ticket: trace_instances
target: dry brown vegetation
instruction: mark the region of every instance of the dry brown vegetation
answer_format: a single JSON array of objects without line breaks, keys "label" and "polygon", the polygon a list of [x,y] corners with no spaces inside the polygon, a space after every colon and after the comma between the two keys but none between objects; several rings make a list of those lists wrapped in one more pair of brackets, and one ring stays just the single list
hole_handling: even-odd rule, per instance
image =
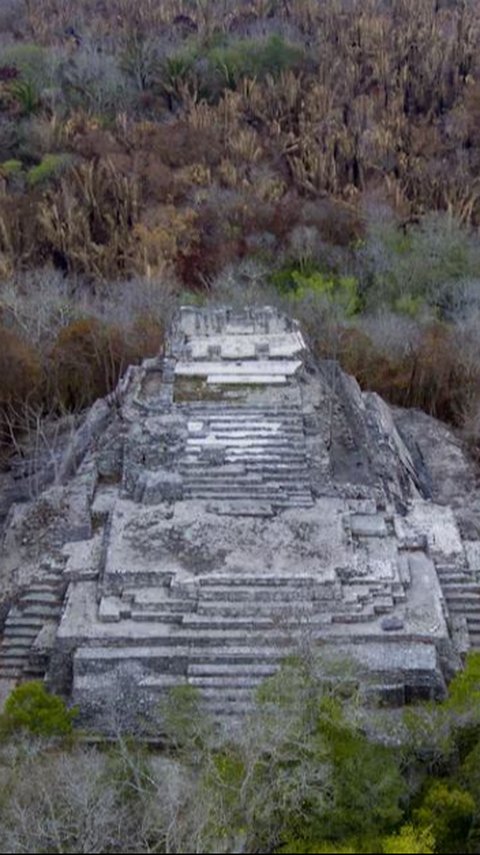
[{"label": "dry brown vegetation", "polygon": [[[343,0],[278,2],[182,2],[167,0],[163,3],[83,0],[73,5],[62,0],[41,0],[25,4],[22,41],[40,50],[35,67],[54,66],[47,87],[37,84],[36,100],[26,104],[16,80],[3,79],[3,125],[13,118],[26,125],[25,112],[35,114],[35,135],[30,117],[24,132],[50,143],[56,151],[75,154],[76,164],[55,186],[55,178],[33,187],[7,171],[0,209],[2,263],[5,269],[48,260],[69,270],[80,270],[93,278],[113,279],[130,272],[145,274],[164,265],[175,268],[188,286],[195,282],[198,263],[208,275],[219,271],[227,259],[247,254],[249,236],[268,231],[278,243],[283,237],[278,221],[287,218],[290,229],[307,219],[305,200],[336,199],[329,213],[331,236],[345,243],[347,234],[361,235],[365,203],[372,199],[388,199],[405,221],[431,209],[447,210],[465,224],[478,224],[480,216],[479,151],[480,86],[478,60],[480,13],[476,4],[407,0],[361,0],[353,5]],[[15,44],[3,49],[9,67],[24,69],[34,60],[22,54],[15,64]],[[93,94],[85,62],[102,62],[103,77]],[[31,163],[45,155],[41,144],[28,154]],[[15,219],[10,204],[12,192],[16,196]],[[208,235],[216,227],[215,248]],[[214,210],[222,223],[211,224]],[[261,62],[254,59],[263,50]]]},{"label": "dry brown vegetation", "polygon": [[[291,265],[353,276],[357,282],[360,312],[396,311],[416,316],[421,339],[410,352],[392,356],[356,318],[337,318],[342,327],[336,347],[348,370],[396,403],[418,406],[460,424],[475,411],[479,379],[438,299],[439,286],[478,278],[480,252],[477,231],[480,225],[480,6],[469,0],[231,0],[76,0],[8,0],[0,14],[0,278],[23,291],[25,271],[44,268],[67,276],[74,299],[72,336],[41,346],[35,364],[69,363],[77,323],[95,328],[95,347],[85,346],[92,365],[84,391],[72,393],[76,380],[58,379],[61,401],[81,406],[114,381],[124,363],[143,354],[107,316],[100,320],[112,330],[99,332],[97,317],[77,295],[99,295],[114,282],[145,279],[208,295],[226,269],[253,260],[269,271]],[[3,310],[5,353],[18,349],[18,365],[32,373],[23,349],[33,346],[15,316]],[[99,381],[96,367],[98,348],[107,348],[109,368]],[[444,214],[439,226],[428,226],[431,211]],[[378,232],[383,220],[391,226],[389,234]],[[425,272],[430,260],[436,276]],[[326,336],[321,323],[315,336]],[[441,254],[439,243],[451,247]]]}]

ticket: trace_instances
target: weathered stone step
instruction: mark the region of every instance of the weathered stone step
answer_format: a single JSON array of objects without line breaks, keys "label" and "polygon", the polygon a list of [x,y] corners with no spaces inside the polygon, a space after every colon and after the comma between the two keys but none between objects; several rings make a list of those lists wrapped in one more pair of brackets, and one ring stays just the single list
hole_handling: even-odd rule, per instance
[{"label": "weathered stone step", "polygon": [[226,421],[235,424],[240,420],[251,420],[256,422],[265,420],[265,419],[274,421],[282,419],[300,422],[302,421],[302,413],[297,406],[261,406],[238,406],[232,407],[229,401],[227,405],[225,401],[218,401],[216,402],[205,402],[207,406],[202,402],[192,402],[191,410],[196,413],[196,418],[203,413],[205,419]]},{"label": "weathered stone step", "polygon": [[195,438],[201,441],[205,441],[212,437],[216,439],[225,439],[228,441],[234,441],[237,439],[252,438],[254,441],[268,439],[273,440],[279,438],[283,440],[287,438],[298,438],[299,441],[303,440],[304,436],[303,428],[295,424],[289,425],[282,425],[279,423],[269,425],[267,422],[247,423],[241,424],[233,422],[231,426],[211,423],[200,430],[190,431],[188,438],[188,443]]},{"label": "weathered stone step", "polygon": [[[282,462],[278,462],[273,465],[254,461],[245,462],[240,464],[221,464],[215,465],[215,471],[225,477],[230,477],[241,478],[247,474],[252,475],[258,474],[260,476],[269,475],[275,477],[297,477],[299,473],[309,475],[309,470],[307,464],[289,463],[282,458]],[[206,463],[201,464],[197,459],[193,462],[182,463],[179,468],[180,472],[186,477],[192,478],[208,476],[212,474],[213,465]]]},{"label": "weathered stone step", "polygon": [[331,624],[331,615],[325,616],[323,620],[319,614],[307,615],[302,621],[302,615],[294,613],[272,616],[224,616],[211,614],[207,615],[198,614],[183,616],[182,626],[191,630],[196,629],[201,630],[208,627],[210,631],[229,631],[239,629],[255,632],[268,631],[279,628],[300,629],[306,625],[311,629],[317,628]]},{"label": "weathered stone step", "polygon": [[255,462],[251,463],[242,463],[242,471],[233,473],[228,468],[224,469],[223,465],[216,465],[206,464],[180,470],[183,477],[193,481],[202,481],[214,478],[221,478],[227,480],[235,479],[236,484],[245,479],[248,483],[263,480],[279,481],[292,480],[299,477],[305,480],[309,479],[309,470],[305,463],[297,464],[280,463],[273,465],[259,464]]},{"label": "weathered stone step", "polygon": [[46,666],[44,665],[34,666],[28,665],[23,669],[22,678],[28,680],[36,680],[45,678]]},{"label": "weathered stone step", "polygon": [[299,481],[301,485],[309,482],[310,473],[306,467],[302,466],[281,470],[266,471],[261,467],[250,470],[247,464],[244,472],[239,475],[231,475],[222,471],[221,467],[206,466],[202,471],[197,471],[193,473],[187,472],[182,472],[185,483],[199,485],[219,484],[220,483],[240,486],[269,485],[276,487],[280,485],[295,487]]},{"label": "weathered stone step", "polygon": [[[282,599],[271,602],[258,602],[248,599],[232,601],[216,601],[210,597],[208,601],[200,600],[196,614],[202,616],[210,616],[239,617],[276,616],[288,613],[307,614],[312,615],[319,611],[319,602],[313,603],[306,599],[292,599],[288,601],[284,596]],[[328,601],[330,607],[332,601]]]},{"label": "weathered stone step", "polygon": [[195,601],[197,596],[197,587],[195,583],[186,583],[176,581],[176,577],[173,573],[168,583],[154,586],[130,587],[124,587],[122,594],[122,598],[125,602],[139,605],[155,603],[162,604],[166,603],[181,604],[187,606],[188,600]]},{"label": "weathered stone step", "polygon": [[182,623],[183,617],[183,613],[175,613],[162,611],[148,610],[142,608],[137,609],[132,609],[130,613],[130,619],[139,622],[159,622],[166,625],[166,624],[177,625]]},{"label": "weathered stone step", "polygon": [[238,687],[234,686],[210,687],[205,686],[201,688],[201,694],[202,700],[221,704],[222,706],[227,702],[238,704],[247,703],[253,700],[252,687]]},{"label": "weathered stone step", "polygon": [[240,449],[245,448],[256,448],[260,450],[270,448],[283,448],[287,449],[291,447],[300,449],[304,448],[304,436],[297,433],[292,436],[279,431],[262,435],[259,431],[251,432],[251,436],[246,432],[218,432],[212,431],[207,435],[203,436],[195,434],[190,434],[187,439],[186,450],[191,452],[197,450],[203,451],[205,448],[232,447]]},{"label": "weathered stone step", "polygon": [[475,580],[473,574],[448,571],[442,572],[437,567],[437,575],[441,583],[442,587],[445,586],[460,584],[475,584]]},{"label": "weathered stone step", "polygon": [[288,480],[281,478],[274,480],[270,478],[260,479],[257,482],[247,478],[237,479],[229,479],[221,477],[210,477],[204,480],[190,479],[185,479],[184,484],[185,488],[190,490],[215,491],[222,490],[240,492],[272,493],[281,496],[282,492],[292,495],[304,495],[309,489],[309,482],[305,477],[299,476],[297,478]]},{"label": "weathered stone step", "polygon": [[313,609],[326,602],[328,608],[332,606],[333,600],[327,593],[323,596],[319,589],[301,587],[297,588],[283,587],[266,589],[261,587],[242,589],[225,587],[215,588],[203,588],[198,603],[198,612],[216,609],[223,612],[224,609],[246,609],[257,608],[261,611],[268,611],[270,606],[275,609],[292,608],[298,609],[309,608]]},{"label": "weathered stone step", "polygon": [[450,612],[463,614],[469,612],[474,612],[480,614],[480,601],[459,601],[461,600],[449,601],[447,597],[447,604]]},{"label": "weathered stone step", "polygon": [[230,402],[220,401],[214,402],[190,402],[188,406],[191,413],[195,413],[196,417],[203,414],[205,419],[228,421],[235,423],[240,419],[249,419],[254,421],[258,421],[266,418],[274,420],[281,418],[285,418],[293,420],[301,420],[302,415],[299,411],[298,407],[292,405],[288,406],[272,406],[260,405],[256,406],[240,405],[232,405]]},{"label": "weathered stone step", "polygon": [[20,678],[23,674],[23,664],[13,664],[4,662],[0,660],[0,678],[5,679],[11,679]]},{"label": "weathered stone step", "polygon": [[470,584],[466,583],[450,583],[442,586],[444,593],[450,597],[453,597],[465,595],[476,595],[480,597],[480,585],[474,583]]},{"label": "weathered stone step", "polygon": [[368,606],[358,612],[347,612],[343,614],[339,613],[334,613],[331,619],[333,624],[349,624],[367,622],[371,621],[376,614],[373,604],[372,606]]},{"label": "weathered stone step", "polygon": [[37,615],[30,615],[20,612],[13,614],[10,613],[5,622],[5,627],[36,627],[37,629],[44,624],[44,619]]},{"label": "weathered stone step", "polygon": [[19,649],[24,648],[28,650],[31,648],[35,636],[27,636],[16,635],[12,636],[4,636],[2,644],[0,647],[0,655],[6,651],[9,651],[13,648]]},{"label": "weathered stone step", "polygon": [[[31,591],[40,591],[49,592],[53,591],[57,592],[63,588],[63,584],[61,584],[58,576],[54,577],[42,577],[42,581],[36,581],[31,584],[28,589],[27,593]],[[64,571],[58,571],[61,573]]]},{"label": "weathered stone step", "polygon": [[287,497],[283,499],[277,497],[271,500],[273,508],[282,508],[286,509],[291,508],[312,508],[314,503],[310,492],[301,498],[291,497]]},{"label": "weathered stone step", "polygon": [[247,477],[244,477],[233,480],[223,476],[214,476],[213,474],[203,478],[186,479],[185,483],[188,489],[203,489],[203,490],[224,488],[229,489],[234,489],[239,491],[254,490],[261,492],[272,490],[276,493],[283,490],[287,491],[291,494],[304,493],[308,482],[306,478],[288,479],[279,478],[275,480],[271,478],[259,478],[255,480]]},{"label": "weathered stone step", "polygon": [[3,643],[1,648],[0,646],[0,655],[4,662],[7,659],[16,659],[23,660],[27,658],[30,645],[26,648],[21,646],[14,646],[6,645],[4,648]]},{"label": "weathered stone step", "polygon": [[[205,462],[201,463],[196,455],[195,458],[184,460],[183,459],[179,465],[179,470],[185,475],[194,476],[197,474],[201,475],[204,473],[211,471],[211,465]],[[219,464],[217,468],[226,476],[240,476],[245,474],[247,468],[242,464],[233,464]]]},{"label": "weathered stone step", "polygon": [[57,616],[61,613],[61,605],[50,603],[34,604],[36,603],[28,603],[22,604],[21,602],[18,607],[24,616],[37,617],[41,617],[47,619]]},{"label": "weathered stone step", "polygon": [[238,437],[243,438],[246,434],[258,437],[271,437],[291,435],[295,437],[304,438],[303,422],[299,419],[266,417],[262,419],[257,418],[231,419],[222,420],[212,416],[208,418],[198,418],[189,422],[189,429],[188,438],[200,437],[216,435],[228,437]]},{"label": "weathered stone step", "polygon": [[231,661],[227,663],[218,663],[210,661],[200,662],[190,664],[188,671],[189,676],[207,677],[231,677],[234,670],[235,675],[241,676],[242,675],[256,677],[254,678],[261,680],[277,672],[277,666],[270,664],[256,664]]},{"label": "weathered stone step", "polygon": [[244,676],[240,675],[236,676],[188,676],[188,683],[200,689],[219,691],[224,689],[229,690],[251,690],[256,688],[263,682],[265,678],[261,676]]},{"label": "weathered stone step", "polygon": [[291,644],[291,639],[297,634],[299,639],[307,624],[312,637],[316,632],[319,637],[328,625],[317,621],[313,623],[309,621],[288,623],[288,629],[276,625],[272,622],[238,621],[229,621],[214,623],[210,618],[204,621],[190,622],[186,619],[178,630],[172,629],[171,636],[161,638],[162,644],[183,645],[194,646],[200,652],[204,653],[207,648],[222,645],[226,648],[236,646],[240,644],[250,646],[252,651],[261,650],[264,645],[268,646],[274,644],[280,646]]},{"label": "weathered stone step", "polygon": [[5,639],[10,638],[24,637],[33,640],[38,633],[40,626],[38,625],[33,626],[29,625],[25,626],[13,624],[10,624],[5,627],[3,635]]},{"label": "weathered stone step", "polygon": [[285,490],[256,490],[238,489],[238,490],[223,488],[220,486],[217,488],[185,488],[184,495],[186,499],[190,498],[194,499],[230,502],[244,502],[248,503],[250,501],[263,502],[267,504],[276,504],[285,503],[289,506],[294,503],[299,503],[301,507],[305,503],[309,504],[313,501],[311,495],[308,491],[291,493]]},{"label": "weathered stone step", "polygon": [[[186,677],[179,674],[160,673],[150,675],[139,680],[138,685],[140,689],[148,689],[162,693],[166,693],[172,688],[187,683]],[[89,672],[87,674],[75,674],[75,691],[80,693],[84,691],[89,692],[93,689],[103,690],[105,682],[103,673],[96,674]]]},{"label": "weathered stone step", "polygon": [[179,598],[168,600],[148,601],[136,600],[130,604],[131,609],[148,613],[153,612],[167,616],[173,614],[189,613],[196,607],[196,599],[187,596],[183,599]]},{"label": "weathered stone step", "polygon": [[270,493],[265,495],[248,493],[237,493],[218,490],[216,491],[193,491],[185,491],[185,498],[195,499],[203,501],[236,501],[240,500],[247,502],[251,499],[262,500],[278,507],[311,507],[313,503],[312,497],[308,494],[303,497],[287,497],[275,496]]},{"label": "weathered stone step", "polygon": [[58,592],[39,590],[41,591],[31,589],[21,597],[20,606],[21,607],[25,604],[36,604],[40,605],[44,604],[48,605],[61,606],[62,602],[62,598]]},{"label": "weathered stone step", "polygon": [[189,414],[194,414],[198,416],[204,413],[206,418],[211,412],[215,418],[224,417],[231,417],[235,419],[247,416],[256,416],[273,418],[286,417],[299,418],[299,409],[298,404],[285,404],[271,405],[259,403],[260,404],[244,404],[233,401],[226,401],[224,400],[220,402],[216,401],[191,401],[177,404],[177,410],[187,410]]},{"label": "weathered stone step", "polygon": [[197,663],[205,667],[209,661],[215,666],[226,665],[234,667],[238,664],[244,664],[250,667],[281,661],[295,648],[293,643],[278,645],[277,640],[270,635],[263,646],[259,647],[254,641],[253,645],[242,643],[241,635],[237,633],[236,642],[227,647],[220,634],[216,643],[202,650],[199,646],[191,647],[189,638],[183,643],[176,638],[176,644],[157,646],[151,644],[147,646],[126,644],[121,646],[90,647],[80,648],[74,656],[75,668],[84,673],[102,664],[108,667],[113,667],[122,662],[129,661],[143,661],[152,669],[159,665],[172,673],[185,673]]},{"label": "weathered stone step", "polygon": [[289,574],[280,575],[268,574],[256,575],[247,573],[234,575],[216,573],[206,576],[200,576],[197,581],[202,588],[224,586],[228,588],[234,587],[237,588],[243,587],[248,588],[255,587],[259,587],[263,589],[267,586],[271,586],[275,588],[283,586],[289,586],[296,588],[304,586],[309,587],[317,587],[320,581],[317,577],[310,574]]},{"label": "weathered stone step", "polygon": [[162,658],[161,650],[168,651],[168,662],[182,650],[184,655],[189,658],[197,655],[201,658],[210,657],[211,650],[234,650],[239,647],[249,650],[250,658],[256,660],[257,654],[261,662],[265,648],[276,646],[281,650],[292,644],[294,639],[301,640],[307,625],[312,638],[322,639],[329,628],[328,624],[318,625],[307,622],[300,624],[290,624],[287,629],[276,626],[259,629],[257,627],[251,628],[238,624],[226,629],[211,627],[206,623],[201,626],[193,627],[187,625],[175,626],[164,626],[162,631],[160,622],[158,634],[153,635],[149,632],[141,633],[140,628],[142,624],[138,622],[139,632],[134,636],[120,636],[108,640],[108,645],[100,649],[113,651],[113,655],[123,659],[121,651],[128,647],[132,652],[133,658],[142,658],[147,647],[153,659]]},{"label": "weathered stone step", "polygon": [[277,504],[285,501],[288,505],[298,502],[302,507],[305,502],[312,503],[311,491],[307,490],[291,492],[286,488],[254,489],[241,488],[235,489],[219,486],[206,488],[184,487],[184,499],[192,498],[206,500],[217,500],[225,502],[236,502],[235,507],[239,507],[239,503],[243,502],[248,503],[252,501],[263,503],[267,505],[272,503]]},{"label": "weathered stone step", "polygon": [[224,465],[232,465],[251,466],[259,469],[264,466],[276,466],[282,463],[291,467],[303,468],[306,464],[306,454],[304,450],[286,449],[277,448],[273,449],[262,449],[253,446],[244,449],[225,447],[218,450],[222,453],[223,462],[212,462],[208,454],[200,452],[196,457],[190,451],[186,463],[194,463],[198,466],[203,465],[205,471],[214,468],[220,471]]}]

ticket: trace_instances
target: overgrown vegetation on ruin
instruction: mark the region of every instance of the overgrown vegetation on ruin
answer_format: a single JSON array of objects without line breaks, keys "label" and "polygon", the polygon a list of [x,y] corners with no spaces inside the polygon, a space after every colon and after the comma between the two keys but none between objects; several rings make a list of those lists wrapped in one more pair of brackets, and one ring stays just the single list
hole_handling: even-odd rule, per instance
[{"label": "overgrown vegetation on ruin", "polygon": [[[402,719],[379,709],[363,707],[352,669],[336,664],[334,681],[324,679],[332,664],[292,659],[260,688],[255,711],[230,738],[221,738],[204,715],[195,689],[178,686],[161,710],[166,746],[162,753],[119,737],[113,747],[93,748],[71,739],[71,715],[37,683],[14,690],[1,722],[3,735],[0,745],[0,852],[189,852],[436,853],[477,852],[480,826],[479,753],[480,656],[472,654],[465,671],[452,682],[448,699],[441,704],[422,704],[409,707]],[[387,744],[379,734],[388,734]]]},{"label": "overgrown vegetation on ruin", "polygon": [[363,384],[399,404],[417,406],[464,427],[475,444],[478,435],[480,204],[479,164],[480,150],[480,10],[474,0],[357,0],[283,0],[137,0],[77,0],[4,0],[0,13],[0,399],[2,445],[8,445],[20,427],[28,431],[38,414],[78,410],[112,387],[127,363],[158,350],[171,299],[226,297],[235,300],[281,300],[306,321],[318,352],[338,356]]}]

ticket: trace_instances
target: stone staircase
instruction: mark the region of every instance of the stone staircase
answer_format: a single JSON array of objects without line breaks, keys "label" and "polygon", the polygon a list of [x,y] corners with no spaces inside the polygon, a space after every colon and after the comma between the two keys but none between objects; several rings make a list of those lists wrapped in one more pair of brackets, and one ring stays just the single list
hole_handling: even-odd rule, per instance
[{"label": "stone staircase", "polygon": [[[205,707],[214,717],[237,716],[253,708],[255,691],[267,677],[275,673],[284,657],[296,651],[306,633],[319,634],[323,625],[330,623],[330,614],[326,612],[326,603],[331,609],[333,593],[331,586],[323,586],[311,575],[256,576],[246,573],[240,576],[217,575],[200,579],[197,610],[183,623],[200,635],[207,629],[224,634],[225,644],[214,652],[215,648],[197,648],[187,666],[187,682],[200,690]],[[229,643],[239,632],[241,636],[233,644]]]},{"label": "stone staircase", "polygon": [[480,583],[476,578],[474,573],[466,569],[461,570],[456,566],[437,564],[437,572],[441,585],[450,617],[454,621],[464,617],[466,622],[471,650],[480,650]]},{"label": "stone staircase", "polygon": [[61,573],[52,569],[38,580],[31,583],[27,590],[23,592],[15,605],[11,607],[6,618],[3,636],[0,646],[0,679],[43,679],[48,665],[48,653],[54,639],[54,633],[61,616],[65,586]]},{"label": "stone staircase", "polygon": [[[338,582],[322,582],[312,574],[254,575],[247,572],[237,574],[219,573],[201,577],[193,582],[175,582],[162,588],[126,589],[120,599],[124,604],[123,616],[136,621],[139,627],[134,636],[120,637],[103,647],[94,641],[91,647],[82,647],[75,656],[75,703],[83,703],[89,693],[113,678],[116,671],[131,662],[144,675],[139,683],[140,689],[159,701],[172,686],[186,683],[200,690],[205,709],[217,719],[231,720],[253,709],[255,691],[266,678],[274,674],[285,657],[328,635],[333,623],[349,623],[353,606],[344,602]],[[379,612],[370,603],[359,603],[356,621],[369,620]],[[158,623],[158,632],[152,632],[152,623]]]},{"label": "stone staircase", "polygon": [[101,620],[130,620],[136,622],[138,628],[103,645],[98,640],[81,649],[75,657],[75,702],[82,704],[97,685],[100,691],[103,680],[114,680],[114,674],[133,662],[135,669],[143,675],[139,684],[142,690],[159,701],[173,685],[188,683],[200,690],[206,710],[216,718],[231,720],[253,708],[255,691],[265,678],[274,674],[284,657],[342,630],[344,624],[347,637],[350,632],[349,624],[369,622],[389,613],[406,598],[404,586],[394,580],[370,580],[361,576],[342,583],[335,573],[324,578],[312,572],[266,572],[259,574],[247,569],[214,573],[187,580],[172,575],[161,584],[125,588],[120,596],[106,596],[100,605],[99,616]]},{"label": "stone staircase", "polygon": [[302,415],[297,408],[234,407],[199,405],[188,406],[188,435],[185,453],[180,465],[180,470],[184,480],[186,498],[220,500],[261,501],[279,507],[308,507],[312,505]]}]

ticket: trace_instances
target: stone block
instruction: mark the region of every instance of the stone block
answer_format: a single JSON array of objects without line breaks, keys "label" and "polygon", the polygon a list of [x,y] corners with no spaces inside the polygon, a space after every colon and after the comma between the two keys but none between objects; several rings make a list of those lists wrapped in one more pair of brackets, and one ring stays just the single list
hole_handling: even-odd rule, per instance
[{"label": "stone block", "polygon": [[350,518],[350,523],[352,534],[357,537],[386,537],[388,532],[384,516],[376,514],[352,514]]},{"label": "stone block", "polygon": [[171,502],[182,500],[184,490],[183,486],[184,484],[182,476],[176,472],[163,470],[152,473],[148,473],[145,482],[142,498],[143,504],[154,504],[165,501]]},{"label": "stone block", "polygon": [[101,600],[99,606],[99,619],[105,622],[117,622],[120,620],[121,604],[117,598],[104,596]]}]

